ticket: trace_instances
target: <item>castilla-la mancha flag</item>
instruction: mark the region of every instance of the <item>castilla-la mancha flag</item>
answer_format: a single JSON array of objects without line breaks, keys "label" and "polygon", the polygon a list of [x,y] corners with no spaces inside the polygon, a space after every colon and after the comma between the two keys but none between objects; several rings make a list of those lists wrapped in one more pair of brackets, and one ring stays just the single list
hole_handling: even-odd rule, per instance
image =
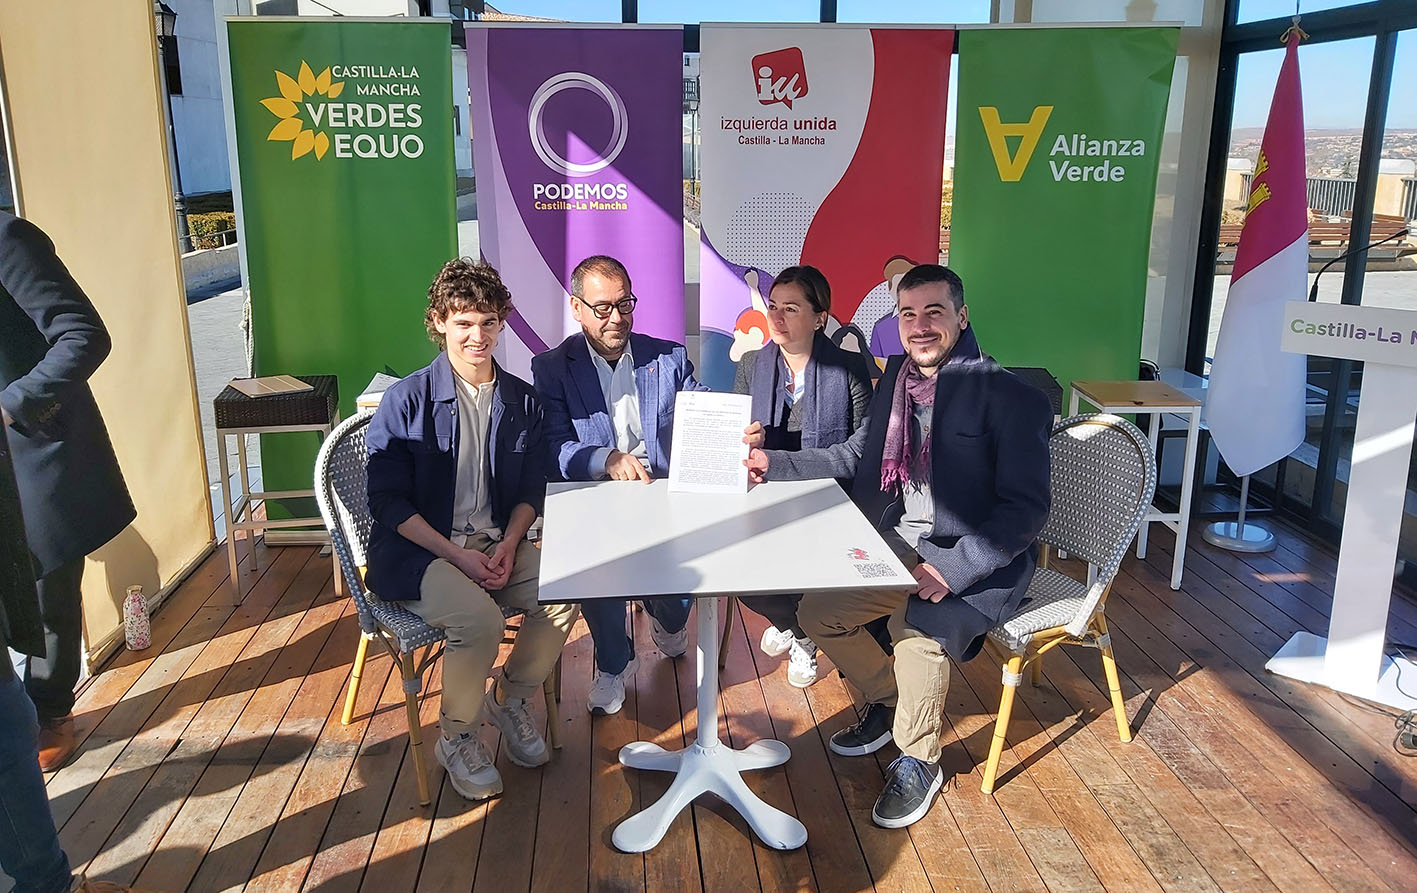
[{"label": "castilla-la mancha flag", "polygon": [[1306,356],[1281,352],[1281,331],[1285,302],[1305,299],[1308,263],[1307,205],[1304,134],[1297,48],[1300,37],[1295,29],[1287,35],[1287,45],[1261,146],[1212,365],[1205,415],[1214,441],[1231,470],[1238,475],[1253,474],[1289,454],[1304,441]]}]

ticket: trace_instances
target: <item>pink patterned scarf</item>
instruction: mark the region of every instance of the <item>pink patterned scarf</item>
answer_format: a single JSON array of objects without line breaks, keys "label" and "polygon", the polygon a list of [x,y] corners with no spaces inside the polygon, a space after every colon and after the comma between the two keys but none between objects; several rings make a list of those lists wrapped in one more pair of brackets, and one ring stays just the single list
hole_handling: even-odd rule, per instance
[{"label": "pink patterned scarf", "polygon": [[907,357],[894,384],[886,433],[881,471],[881,489],[887,492],[895,491],[909,479],[912,455],[920,466],[928,470],[930,458],[930,438],[925,437],[917,452],[912,446],[914,406],[932,406],[934,402],[938,375],[929,377],[923,375],[913,360]]}]

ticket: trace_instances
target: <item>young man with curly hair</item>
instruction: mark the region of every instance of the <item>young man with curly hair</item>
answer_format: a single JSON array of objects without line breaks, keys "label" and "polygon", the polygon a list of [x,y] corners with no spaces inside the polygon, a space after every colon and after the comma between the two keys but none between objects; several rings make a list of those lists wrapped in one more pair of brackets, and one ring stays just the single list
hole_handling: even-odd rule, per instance
[{"label": "young man with curly hair", "polygon": [[[500,794],[504,782],[477,733],[484,712],[499,728],[510,759],[519,766],[536,767],[550,759],[546,744],[526,704],[553,669],[579,610],[574,605],[538,605],[539,551],[524,537],[543,506],[546,475],[541,406],[530,384],[500,368],[491,355],[513,303],[495,268],[463,258],[447,262],[430,287],[425,321],[431,338],[444,350],[431,363],[387,390],[368,428],[368,499],[373,519],[367,578],[371,591],[384,601],[395,601],[446,633],[441,724],[435,755],[460,795],[476,801]],[[503,607],[522,609],[526,616],[499,678],[487,688],[504,630]]]}]

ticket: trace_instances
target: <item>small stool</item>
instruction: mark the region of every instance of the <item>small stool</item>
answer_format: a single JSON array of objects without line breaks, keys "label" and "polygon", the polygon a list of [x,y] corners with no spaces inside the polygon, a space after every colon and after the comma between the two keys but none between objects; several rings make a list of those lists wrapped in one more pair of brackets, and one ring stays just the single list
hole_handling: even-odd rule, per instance
[{"label": "small stool", "polygon": [[[246,435],[319,431],[322,441],[339,421],[337,377],[333,375],[295,376],[312,387],[311,391],[251,397],[228,385],[213,401],[223,507],[227,531],[227,550],[231,576],[238,598],[245,597],[238,570],[236,531],[251,532],[251,570],[259,569],[254,543],[255,533],[271,529],[317,527],[328,543],[328,537],[321,518],[259,519],[254,514],[255,502],[271,499],[314,497],[314,488],[279,491],[251,491],[246,444]],[[237,437],[241,492],[233,502],[228,464],[227,436]],[[334,584],[336,592],[341,590],[339,563],[334,556]]]},{"label": "small stool", "polygon": [[[1149,508],[1137,535],[1137,558],[1145,558],[1149,523],[1161,522],[1175,531],[1176,537],[1170,586],[1173,590],[1180,589],[1191,508],[1194,473],[1198,448],[1202,402],[1160,381],[1074,381],[1072,385],[1069,416],[1078,415],[1080,400],[1085,400],[1103,413],[1152,415],[1156,419],[1149,427],[1149,437],[1153,454],[1157,449],[1161,415],[1176,414],[1188,417],[1180,499],[1177,512],[1165,512],[1153,505]],[[1094,573],[1090,567],[1088,577],[1091,584]]]}]

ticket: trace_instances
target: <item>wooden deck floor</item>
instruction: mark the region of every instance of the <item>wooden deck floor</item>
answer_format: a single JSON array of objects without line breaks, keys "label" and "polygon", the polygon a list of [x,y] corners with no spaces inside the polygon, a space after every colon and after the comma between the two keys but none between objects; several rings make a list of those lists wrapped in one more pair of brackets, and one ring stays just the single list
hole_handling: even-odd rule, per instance
[{"label": "wooden deck floor", "polygon": [[[340,725],[339,707],[358,632],[351,605],[332,593],[329,561],[304,548],[271,550],[248,597],[236,606],[223,554],[213,555],[156,616],[153,649],[121,655],[83,690],[76,713],[83,749],[48,785],[70,860],[91,875],[161,890],[487,890],[970,890],[1095,889],[1239,890],[1412,889],[1417,885],[1417,761],[1395,752],[1392,716],[1335,694],[1266,675],[1262,663],[1294,630],[1325,630],[1335,559],[1288,531],[1272,555],[1241,557],[1214,550],[1193,536],[1182,593],[1167,589],[1172,537],[1157,526],[1147,561],[1129,560],[1107,609],[1137,740],[1118,742],[1095,651],[1050,655],[1041,687],[1021,690],[996,796],[981,795],[978,784],[1000,686],[998,667],[981,658],[954,672],[949,690],[946,770],[955,780],[926,819],[907,832],[876,829],[869,812],[891,752],[847,760],[828,753],[824,740],[851,719],[851,696],[834,673],[804,693],[787,685],[784,665],[756,651],[763,622],[753,615],[736,621],[724,683],[723,735],[737,746],[769,734],[790,743],[794,757],[782,768],[753,774],[751,783],[765,798],[802,818],[810,832],[806,848],[783,854],[758,846],[741,821],[715,802],[702,802],[678,820],[660,846],[644,856],[618,854],[608,843],[612,826],[666,789],[664,776],[621,769],[614,757],[622,744],[641,737],[675,747],[694,735],[693,662],[668,662],[652,651],[637,616],[642,664],[622,714],[592,721],[583,708],[591,671],[590,641],[579,624],[564,655],[564,748],[543,771],[523,771],[500,758],[507,794],[490,804],[467,804],[436,773],[434,807],[417,807],[397,679],[386,656],[370,660],[354,724]],[[1392,612],[1392,640],[1417,643],[1417,606],[1402,599]],[[435,735],[437,698],[424,702],[425,737]]]}]

